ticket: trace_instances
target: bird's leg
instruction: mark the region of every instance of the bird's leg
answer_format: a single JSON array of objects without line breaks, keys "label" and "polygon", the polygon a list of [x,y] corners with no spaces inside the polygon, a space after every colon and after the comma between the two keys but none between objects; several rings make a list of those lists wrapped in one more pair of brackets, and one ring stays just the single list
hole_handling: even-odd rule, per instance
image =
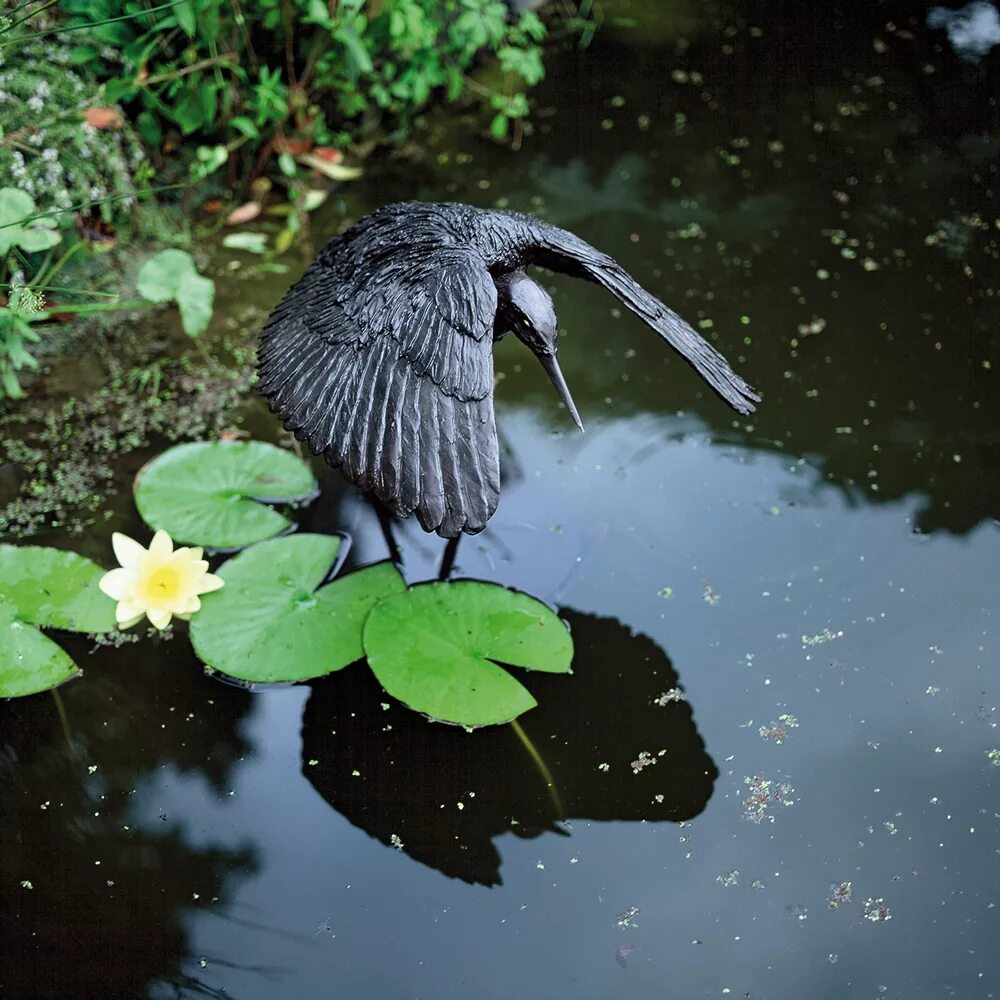
[{"label": "bird's leg", "polygon": [[401,567],[403,562],[402,555],[394,537],[392,529],[393,515],[374,494],[368,493],[367,495],[376,513],[390,559],[395,566]]},{"label": "bird's leg", "polygon": [[459,543],[462,536],[458,535],[447,540],[439,570],[438,579],[441,582],[446,582],[452,573],[454,566]]}]

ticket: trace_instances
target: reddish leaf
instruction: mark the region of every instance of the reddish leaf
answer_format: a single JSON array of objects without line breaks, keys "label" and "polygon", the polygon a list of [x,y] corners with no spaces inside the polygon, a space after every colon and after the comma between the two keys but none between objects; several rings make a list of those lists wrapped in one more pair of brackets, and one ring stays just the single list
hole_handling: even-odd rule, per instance
[{"label": "reddish leaf", "polygon": [[260,214],[261,209],[259,204],[251,201],[243,204],[230,212],[226,221],[228,225],[234,226],[243,224],[253,220]]},{"label": "reddish leaf", "polygon": [[312,147],[312,143],[308,140],[302,139],[291,139],[280,136],[275,136],[272,140],[272,146],[277,153],[288,153],[294,156],[307,152]]},{"label": "reddish leaf", "polygon": [[325,147],[319,146],[314,149],[314,154],[324,160],[335,163],[340,163],[343,159],[343,153],[337,149],[332,147]]},{"label": "reddish leaf", "polygon": [[108,107],[95,107],[86,109],[83,113],[83,119],[89,125],[97,129],[114,130],[121,128],[123,124],[122,114],[116,109]]}]

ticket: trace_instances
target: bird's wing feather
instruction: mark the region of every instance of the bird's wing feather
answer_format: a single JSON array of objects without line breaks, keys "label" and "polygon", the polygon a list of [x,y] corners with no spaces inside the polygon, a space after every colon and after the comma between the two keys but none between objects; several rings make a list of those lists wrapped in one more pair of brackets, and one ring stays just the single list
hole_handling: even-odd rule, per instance
[{"label": "bird's wing feather", "polygon": [[548,224],[537,223],[532,227],[538,240],[533,262],[563,273],[568,273],[602,285],[644,321],[686,359],[721,397],[740,413],[751,413],[760,398],[750,385],[734,372],[726,359],[677,314],[649,293],[612,259],[573,234]]},{"label": "bird's wing feather", "polygon": [[448,537],[481,531],[499,501],[499,452],[493,408],[492,332],[497,303],[497,290],[482,258],[471,249],[409,240],[406,245],[366,244],[362,250],[343,238],[333,241],[273,311],[264,328],[259,358],[260,390],[291,431],[363,489],[369,490],[402,517],[415,513],[423,527]]}]

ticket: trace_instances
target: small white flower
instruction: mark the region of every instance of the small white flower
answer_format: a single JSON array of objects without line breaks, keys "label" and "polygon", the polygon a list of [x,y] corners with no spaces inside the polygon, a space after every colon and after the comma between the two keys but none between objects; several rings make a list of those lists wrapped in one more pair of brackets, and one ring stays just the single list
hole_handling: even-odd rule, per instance
[{"label": "small white flower", "polygon": [[202,548],[183,547],[174,550],[172,541],[166,532],[160,530],[155,533],[148,549],[122,533],[112,533],[112,546],[121,567],[110,571],[99,581],[100,590],[117,602],[116,620],[120,628],[127,628],[136,623],[145,615],[153,626],[162,630],[169,624],[172,616],[187,618],[201,608],[200,595],[222,588],[224,580],[208,572],[208,562],[202,559]]}]

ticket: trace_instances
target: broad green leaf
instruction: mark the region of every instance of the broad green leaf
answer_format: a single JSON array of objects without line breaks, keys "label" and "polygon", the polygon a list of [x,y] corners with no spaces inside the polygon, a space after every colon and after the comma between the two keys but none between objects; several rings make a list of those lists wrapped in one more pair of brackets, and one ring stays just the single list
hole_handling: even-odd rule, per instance
[{"label": "broad green leaf", "polygon": [[12,698],[38,693],[55,687],[80,672],[76,665],[64,650],[33,627],[17,619],[4,604],[0,601],[0,698]]},{"label": "broad green leaf", "polygon": [[288,518],[265,504],[305,500],[316,491],[316,482],[309,467],[292,453],[262,442],[217,441],[182,444],[169,449],[140,470],[135,483],[135,503],[142,517],[152,528],[165,530],[175,541],[220,549],[235,549],[276,536],[292,525]]},{"label": "broad green leaf", "polygon": [[34,200],[25,192],[17,188],[5,187],[0,189],[0,257],[4,256],[15,246],[29,253],[37,252],[49,249],[61,241],[61,235],[55,228],[55,222],[50,217],[31,219],[36,212]]},{"label": "broad green leaf", "polygon": [[196,269],[193,259],[188,252],[176,249],[168,249],[158,253],[147,261],[140,270],[137,281],[137,289],[140,295],[152,302],[163,303],[175,300],[183,277]]},{"label": "broad green leaf", "polygon": [[531,694],[498,663],[549,672],[570,672],[573,644],[565,624],[544,604],[526,595],[493,584],[470,581],[422,584],[376,605],[364,628],[364,648],[371,668],[387,692],[414,709],[439,720],[470,726],[507,723],[537,704]]},{"label": "broad green leaf", "polygon": [[93,562],[74,553],[46,547],[0,544],[0,603],[21,621],[35,625],[87,633],[109,632],[115,625],[115,603],[98,589],[98,582],[105,571]]},{"label": "broad green leaf", "polygon": [[0,698],[20,697],[53,688],[79,672],[72,659],[57,645],[32,626],[44,626],[78,632],[97,633],[110,631],[115,625],[115,603],[99,590],[98,583],[105,570],[77,554],[50,548],[1,544],[0,549]]},{"label": "broad green leaf", "polygon": [[260,254],[266,253],[267,234],[256,232],[238,232],[226,235],[222,242],[223,246],[230,249],[236,249],[251,253]]},{"label": "broad green leaf", "polygon": [[47,250],[59,244],[62,238],[61,234],[54,228],[54,224],[51,219],[36,219],[28,226],[21,228],[17,240],[19,246],[27,253],[34,253]]},{"label": "broad green leaf", "polygon": [[320,586],[330,573],[342,544],[340,537],[303,534],[263,541],[223,564],[218,573],[226,582],[222,589],[204,597],[202,610],[192,618],[190,636],[196,653],[207,665],[229,676],[250,682],[294,682],[315,678],[340,669],[362,658],[362,627],[372,607],[380,600],[403,591],[406,587],[396,567],[385,562],[352,573],[332,583]]},{"label": "broad green leaf", "polygon": [[195,272],[192,272],[182,277],[177,296],[183,330],[188,336],[195,337],[206,329],[212,317],[215,286],[214,281]]},{"label": "broad green leaf", "polygon": [[152,302],[161,303],[176,301],[179,306],[183,328],[189,336],[196,336],[206,328],[211,317],[214,297],[214,282],[198,273],[191,255],[184,250],[168,249],[160,252],[148,260],[139,271],[137,288],[140,295]]}]

